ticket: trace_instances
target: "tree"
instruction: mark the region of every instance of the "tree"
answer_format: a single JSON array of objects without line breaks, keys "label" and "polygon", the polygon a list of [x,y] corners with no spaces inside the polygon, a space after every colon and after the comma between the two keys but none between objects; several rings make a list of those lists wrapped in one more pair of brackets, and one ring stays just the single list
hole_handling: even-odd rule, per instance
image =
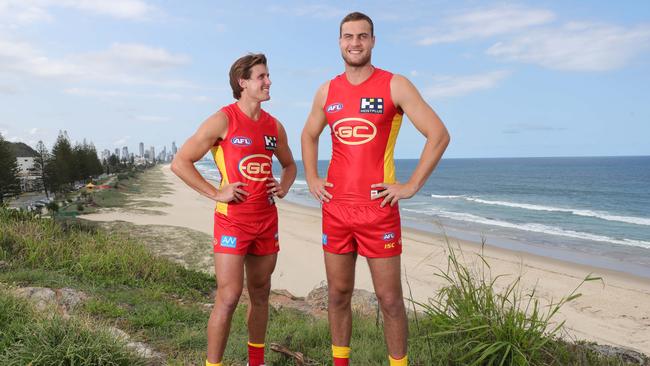
[{"label": "tree", "polygon": [[5,195],[12,196],[20,194],[20,181],[18,176],[19,170],[15,155],[12,149],[0,133],[0,205],[4,202]]},{"label": "tree", "polygon": [[52,159],[47,170],[51,177],[50,190],[54,192],[60,192],[70,188],[76,177],[76,164],[70,142],[65,132],[60,132],[58,137],[52,149]]},{"label": "tree", "polygon": [[47,170],[47,166],[50,162],[50,155],[46,147],[42,141],[38,141],[36,148],[37,155],[35,158],[35,166],[37,174],[40,178],[43,188],[47,197],[49,198],[48,188],[50,178]]}]

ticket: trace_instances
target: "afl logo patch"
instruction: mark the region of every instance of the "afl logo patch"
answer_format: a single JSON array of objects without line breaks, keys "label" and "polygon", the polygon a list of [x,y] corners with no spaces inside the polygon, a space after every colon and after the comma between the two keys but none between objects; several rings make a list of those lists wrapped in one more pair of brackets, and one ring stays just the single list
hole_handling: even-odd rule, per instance
[{"label": "afl logo patch", "polygon": [[343,108],[343,104],[341,103],[334,103],[327,106],[326,111],[328,113],[335,113],[342,110]]},{"label": "afl logo patch", "polygon": [[246,178],[250,180],[257,181],[265,181],[271,174],[272,159],[268,156],[263,154],[254,154],[243,158],[238,164],[239,172]]},{"label": "afl logo patch", "polygon": [[234,145],[239,146],[249,146],[252,144],[252,140],[250,138],[241,136],[236,136],[231,139],[231,143]]},{"label": "afl logo patch", "polygon": [[370,121],[360,118],[345,118],[340,120],[339,120],[332,125],[333,132],[337,139],[343,143],[349,145],[361,145],[373,140],[377,132],[376,126]]}]

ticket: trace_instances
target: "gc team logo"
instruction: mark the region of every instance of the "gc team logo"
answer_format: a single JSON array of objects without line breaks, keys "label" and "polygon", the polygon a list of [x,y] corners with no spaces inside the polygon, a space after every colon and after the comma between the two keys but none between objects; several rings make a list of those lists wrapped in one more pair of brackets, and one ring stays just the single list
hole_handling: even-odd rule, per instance
[{"label": "gc team logo", "polygon": [[345,118],[335,122],[332,126],[332,129],[337,139],[343,143],[349,145],[359,145],[364,144],[372,140],[376,136],[377,130],[375,125],[370,121],[360,118]]},{"label": "gc team logo", "polygon": [[240,172],[244,177],[254,181],[262,181],[266,180],[271,173],[272,160],[269,156],[262,154],[254,154],[243,158],[239,163],[238,168]]},{"label": "gc team logo", "polygon": [[334,113],[339,111],[343,109],[343,104],[341,103],[333,103],[328,106],[327,105],[326,112],[329,113]]}]

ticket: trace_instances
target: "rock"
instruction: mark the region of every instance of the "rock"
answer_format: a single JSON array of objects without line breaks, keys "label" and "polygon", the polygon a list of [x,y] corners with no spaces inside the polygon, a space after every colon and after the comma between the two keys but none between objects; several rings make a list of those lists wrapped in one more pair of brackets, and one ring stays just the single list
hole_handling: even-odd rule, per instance
[{"label": "rock", "polygon": [[69,288],[61,288],[63,289],[56,290],[58,307],[62,310],[64,314],[68,314],[81,303],[89,297],[85,293]]},{"label": "rock", "polygon": [[128,341],[130,337],[127,333],[122,330],[118,328],[114,327],[111,326],[106,329],[109,334],[115,338],[120,340],[126,342]]},{"label": "rock", "polygon": [[126,347],[132,350],[139,356],[148,359],[164,360],[164,355],[161,353],[156,351],[146,344],[142,342],[130,342],[126,344]]},{"label": "rock", "polygon": [[297,297],[292,294],[288,291],[284,289],[278,290],[272,290],[271,292],[269,301],[271,306],[275,309],[278,310],[285,308],[297,310],[304,313],[319,317],[327,314],[319,311],[314,311],[305,300],[303,297]]},{"label": "rock", "polygon": [[89,297],[82,292],[69,288],[65,288],[54,290],[48,288],[36,287],[15,288],[14,293],[18,296],[26,299],[33,303],[36,309],[40,311],[44,311],[51,307],[55,307],[58,313],[67,319],[76,306],[87,299]]},{"label": "rock", "polygon": [[637,365],[650,365],[650,359],[643,354],[634,350],[622,347],[617,346],[594,344],[589,344],[585,347],[605,356],[612,357],[616,357],[623,361],[627,363],[631,363]]},{"label": "rock", "polygon": [[56,304],[56,293],[49,288],[37,287],[25,287],[21,288],[18,288],[13,291],[15,295],[26,299],[33,303],[36,309],[40,311],[45,311],[50,307]]},{"label": "rock", "polygon": [[4,261],[0,261],[0,271],[3,271],[9,267],[9,266],[8,262]]},{"label": "rock", "polygon": [[107,332],[120,341],[125,342],[125,346],[131,350],[140,357],[148,359],[153,362],[149,364],[155,365],[160,364],[164,359],[164,354],[156,351],[145,343],[141,342],[129,341],[130,337],[127,333],[120,329],[115,327],[106,328]]},{"label": "rock", "polygon": [[[376,314],[378,306],[378,301],[375,294],[365,290],[355,289],[352,295],[351,304],[352,310],[366,316],[373,316]],[[326,284],[322,284],[310,292],[307,296],[305,300],[310,307],[315,310],[326,311],[328,306],[328,289]]]}]

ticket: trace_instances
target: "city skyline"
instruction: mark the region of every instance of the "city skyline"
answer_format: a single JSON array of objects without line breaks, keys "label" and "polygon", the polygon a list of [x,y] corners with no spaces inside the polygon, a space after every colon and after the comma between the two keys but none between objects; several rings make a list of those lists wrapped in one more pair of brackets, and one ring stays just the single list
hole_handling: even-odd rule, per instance
[{"label": "city skyline", "polygon": [[[182,145],[205,119],[222,106],[233,102],[227,74],[232,61],[249,52],[264,52],[268,57],[272,82],[271,99],[262,106],[284,124],[294,156],[300,155],[300,133],[317,87],[344,70],[337,42],[339,20],[349,11],[360,10],[374,18],[376,39],[372,62],[378,67],[407,76],[444,120],[453,138],[445,158],[489,157],[649,155],[650,115],[650,9],[644,1],[615,2],[595,1],[589,3],[549,1],[482,2],[414,1],[395,6],[390,2],[357,2],[353,8],[343,0],[326,4],[292,2],[277,5],[255,1],[244,4],[201,1],[184,4],[139,0],[120,0],[108,6],[74,0],[64,2],[24,1],[0,8],[0,131],[7,140],[53,145],[59,129],[68,130],[72,142],[88,138],[100,150],[127,147],[137,152],[139,139],[159,150],[172,139]],[[406,118],[395,149],[395,158],[418,158],[425,141]],[[327,159],[331,143],[327,132],[321,137],[319,158]]]}]

